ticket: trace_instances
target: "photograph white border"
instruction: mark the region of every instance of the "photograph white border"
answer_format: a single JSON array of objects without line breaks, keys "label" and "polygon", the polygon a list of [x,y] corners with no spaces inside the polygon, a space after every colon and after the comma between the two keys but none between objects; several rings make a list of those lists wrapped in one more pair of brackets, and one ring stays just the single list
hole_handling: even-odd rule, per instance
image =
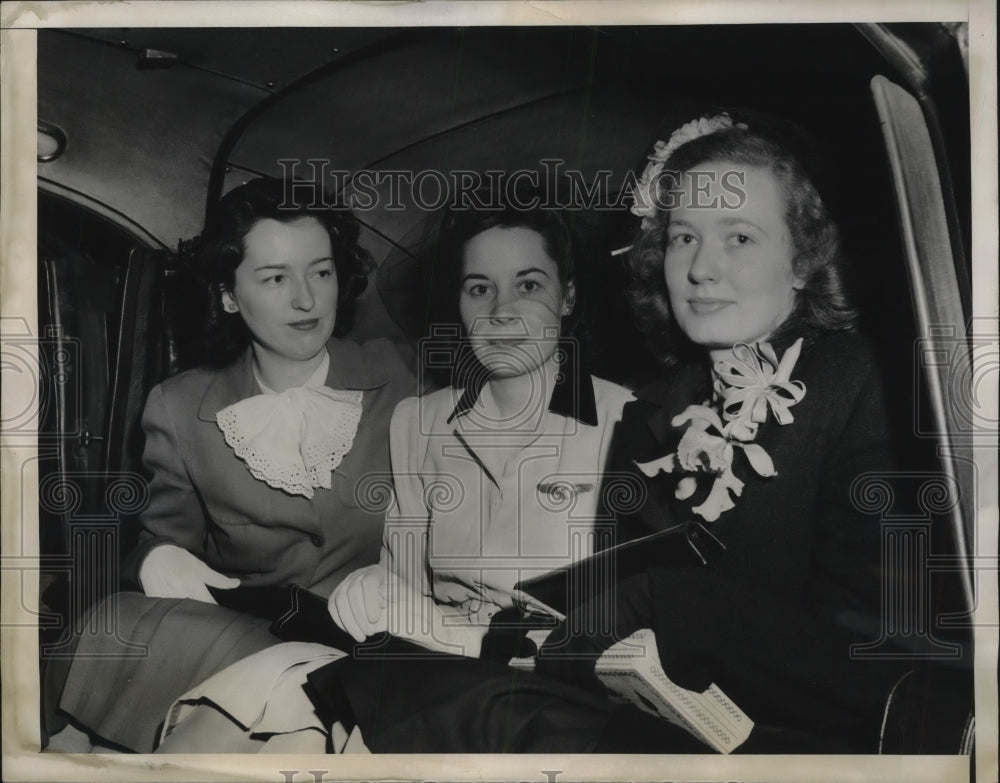
[{"label": "photograph white border", "polygon": [[[973,227],[972,231],[974,328],[980,336],[997,336],[998,297],[996,10],[992,0],[929,2],[728,1],[638,2],[460,2],[384,3],[252,0],[234,3],[197,0],[190,2],[3,2],[0,6],[0,89],[2,93],[2,156],[0,172],[0,299],[5,329],[20,323],[37,335],[36,291],[36,30],[42,28],[186,26],[378,26],[684,24],[804,22],[969,21]],[[123,780],[178,781],[289,780],[282,770],[299,770],[293,781],[313,781],[310,770],[325,771],[321,780],[490,780],[549,781],[558,769],[557,780],[762,781],[959,781],[971,778],[970,760],[964,757],[792,756],[330,756],[189,756],[39,754],[37,633],[29,626],[15,624],[37,606],[37,588],[26,571],[37,554],[37,508],[21,507],[22,481],[34,481],[32,448],[4,443],[2,450],[2,629],[2,733],[5,781]],[[997,574],[995,569],[980,573],[976,639],[976,732],[975,779],[983,783],[997,779]],[[980,556],[997,556],[997,453],[979,453],[979,472],[984,478],[978,518]],[[996,406],[998,369],[976,367],[982,404]],[[23,386],[3,383],[3,413],[24,410]],[[985,419],[997,421],[995,406]]]}]

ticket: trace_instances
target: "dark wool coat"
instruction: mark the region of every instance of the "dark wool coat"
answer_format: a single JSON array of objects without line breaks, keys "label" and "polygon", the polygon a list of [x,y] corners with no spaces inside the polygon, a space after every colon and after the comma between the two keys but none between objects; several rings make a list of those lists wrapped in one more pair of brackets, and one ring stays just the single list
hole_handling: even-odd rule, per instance
[{"label": "dark wool coat", "polygon": [[804,347],[790,378],[805,383],[805,398],[790,408],[795,421],[781,426],[770,413],[754,439],[772,458],[778,475],[764,479],[753,472],[737,448],[732,469],[745,485],[733,508],[708,523],[690,511],[705,495],[711,482],[701,479],[695,496],[682,502],[674,494],[682,474],[643,475],[635,466],[673,453],[686,426],[672,427],[671,420],[688,406],[710,399],[708,367],[688,364],[636,393],[636,401],[627,405],[613,443],[608,471],[631,475],[645,497],[640,506],[616,515],[619,542],[693,521],[701,521],[726,546],[708,565],[660,565],[651,547],[646,568],[625,577],[612,600],[615,634],[583,646],[603,647],[641,627],[652,627],[667,675],[684,686],[700,689],[715,681],[759,726],[806,732],[821,737],[848,737],[870,750],[885,699],[898,676],[898,663],[859,658],[851,647],[879,640],[883,594],[893,586],[882,566],[882,518],[863,493],[866,479],[890,481],[895,461],[887,400],[872,351],[863,338],[853,334],[800,332],[774,345],[779,359],[795,337],[804,336]]},{"label": "dark wool coat", "polygon": [[[755,441],[772,456],[778,476],[762,479],[737,459],[733,469],[746,484],[734,507],[706,526],[726,545],[724,552],[712,552],[709,567],[696,562],[679,534],[636,547],[619,564],[617,585],[595,597],[582,579],[585,598],[569,596],[567,625],[550,636],[532,674],[482,660],[343,659],[309,675],[321,714],[357,721],[370,748],[382,752],[708,752],[708,748],[674,725],[609,700],[593,675],[593,661],[617,640],[642,627],[652,627],[667,675],[685,687],[700,689],[715,681],[756,723],[739,753],[875,752],[882,706],[904,663],[852,657],[851,646],[879,640],[883,590],[891,587],[882,570],[882,517],[860,490],[869,477],[891,482],[894,458],[886,400],[874,357],[863,338],[847,334],[809,334],[791,377],[806,384],[806,396],[791,409],[795,421],[782,427],[771,420],[761,426]],[[675,498],[678,476],[662,474],[648,480],[635,465],[674,453],[682,432],[670,422],[689,405],[704,403],[710,395],[708,366],[690,365],[673,369],[627,404],[613,440],[605,484],[606,510],[614,516],[619,543],[661,530],[682,530],[708,489],[707,483],[684,503]],[[798,334],[773,346],[780,356]],[[612,628],[594,633],[602,618],[612,618]]]}]

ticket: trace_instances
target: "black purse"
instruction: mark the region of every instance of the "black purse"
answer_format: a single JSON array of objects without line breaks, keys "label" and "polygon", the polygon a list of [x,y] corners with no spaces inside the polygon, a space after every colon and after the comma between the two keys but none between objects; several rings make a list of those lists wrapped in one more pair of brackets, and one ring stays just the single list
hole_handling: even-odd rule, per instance
[{"label": "black purse", "polygon": [[697,520],[650,534],[597,552],[566,567],[517,584],[516,588],[541,606],[565,615],[575,607],[587,602],[617,582],[650,567],[682,565],[709,567],[725,549],[725,545],[707,528]]}]

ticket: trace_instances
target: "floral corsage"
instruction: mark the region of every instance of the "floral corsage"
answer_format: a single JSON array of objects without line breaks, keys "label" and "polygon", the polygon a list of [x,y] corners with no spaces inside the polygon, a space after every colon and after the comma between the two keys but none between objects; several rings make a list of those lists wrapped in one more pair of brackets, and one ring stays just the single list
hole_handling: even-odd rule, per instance
[{"label": "floral corsage", "polygon": [[691,510],[710,523],[735,506],[733,498],[741,495],[744,484],[733,472],[732,467],[737,448],[742,451],[751,469],[761,477],[777,476],[773,461],[761,445],[754,443],[760,424],[767,420],[769,410],[780,425],[787,425],[794,420],[789,408],[799,402],[806,394],[804,383],[789,379],[804,342],[800,337],[783,355],[779,361],[771,345],[763,341],[754,345],[739,344],[733,347],[732,358],[718,361],[713,369],[715,395],[721,406],[721,415],[707,404],[689,406],[671,421],[674,427],[688,426],[681,438],[676,451],[662,458],[636,466],[649,478],[660,472],[682,474],[674,495],[683,502],[695,494],[700,476],[711,476],[713,483],[706,499]]}]

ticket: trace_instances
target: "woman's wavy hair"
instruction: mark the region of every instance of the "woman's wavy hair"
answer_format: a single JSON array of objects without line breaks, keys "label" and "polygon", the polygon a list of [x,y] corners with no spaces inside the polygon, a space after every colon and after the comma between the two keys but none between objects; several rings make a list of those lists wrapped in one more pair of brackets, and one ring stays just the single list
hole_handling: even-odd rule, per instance
[{"label": "woman's wavy hair", "polygon": [[204,302],[204,332],[200,363],[210,367],[226,366],[242,354],[251,341],[251,335],[240,315],[224,312],[221,292],[233,290],[236,269],[242,263],[245,251],[244,238],[259,220],[271,219],[288,224],[306,218],[314,218],[323,226],[330,238],[338,286],[337,314],[334,335],[343,336],[349,332],[353,324],[356,300],[367,287],[368,277],[374,266],[371,256],[358,242],[360,224],[348,207],[327,204],[320,189],[312,183],[301,183],[262,176],[231,190],[219,201],[199,236],[180,243],[179,252],[182,266],[200,289]]},{"label": "woman's wavy hair", "polygon": [[[670,177],[679,176],[709,162],[720,162],[770,170],[778,179],[785,197],[785,218],[793,246],[792,270],[805,284],[796,293],[796,304],[792,313],[772,336],[779,338],[795,324],[802,324],[823,330],[848,331],[855,329],[859,316],[849,301],[844,280],[844,267],[839,230],[817,191],[803,158],[793,150],[809,148],[804,132],[790,124],[747,117],[748,128],[733,127],[700,137],[682,145],[663,165]],[[671,210],[658,208],[650,227],[642,231],[629,254],[627,262],[632,273],[628,295],[638,328],[645,334],[656,354],[668,365],[695,354],[694,347],[676,324],[671,312],[663,269],[665,246]]]},{"label": "woman's wavy hair", "polygon": [[556,263],[562,288],[573,282],[576,295],[573,311],[561,319],[562,337],[572,339],[582,344],[580,350],[585,351],[589,336],[587,321],[590,286],[588,272],[592,265],[585,262],[581,228],[574,213],[561,209],[536,207],[527,209],[507,205],[497,208],[455,208],[444,214],[437,232],[437,241],[431,244],[431,258],[426,259],[425,268],[431,272],[425,283],[427,287],[428,317],[424,327],[430,346],[447,344],[458,345],[451,377],[440,379],[456,386],[466,386],[468,373],[481,371],[468,344],[459,306],[465,247],[474,237],[492,228],[525,228],[540,234],[546,254]]}]

